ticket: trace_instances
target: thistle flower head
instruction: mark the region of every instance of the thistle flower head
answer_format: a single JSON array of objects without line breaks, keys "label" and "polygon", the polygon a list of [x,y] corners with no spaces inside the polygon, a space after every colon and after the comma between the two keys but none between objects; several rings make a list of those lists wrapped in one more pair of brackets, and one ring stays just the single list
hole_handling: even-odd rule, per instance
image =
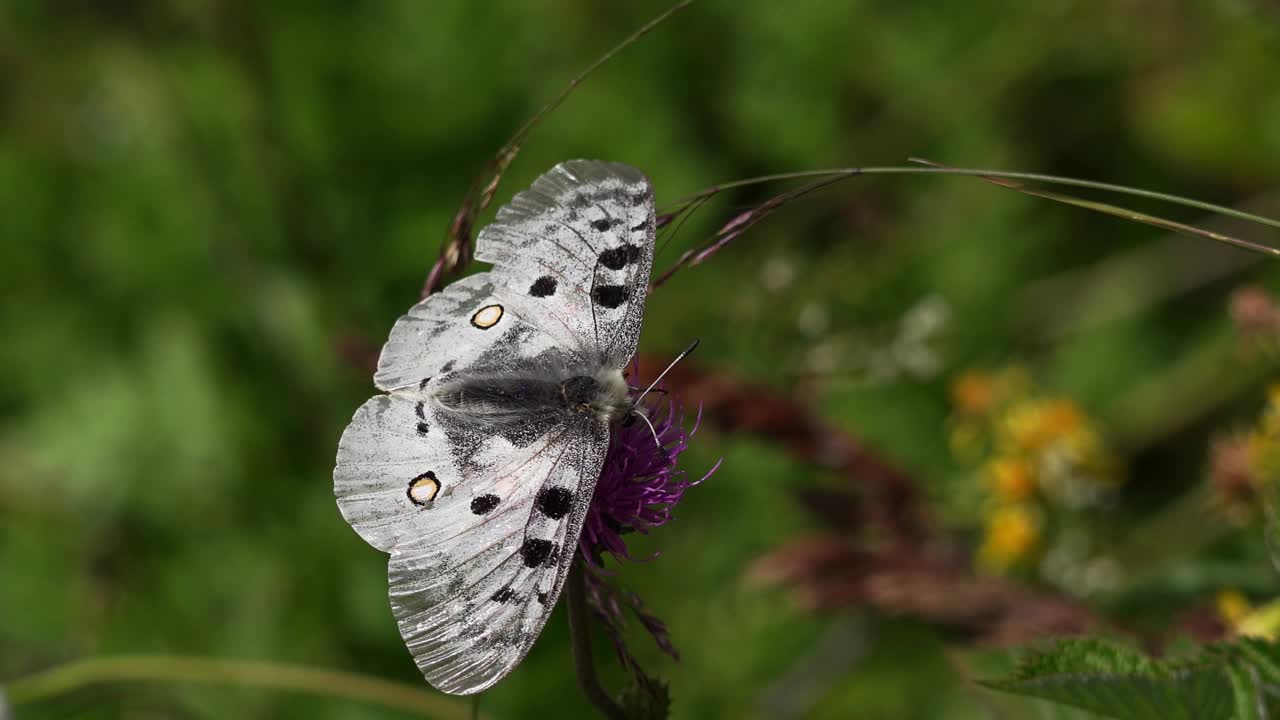
[{"label": "thistle flower head", "polygon": [[655,399],[635,408],[637,413],[644,412],[645,418],[634,417],[613,429],[607,454],[581,534],[579,548],[587,563],[601,568],[601,554],[607,552],[620,560],[632,560],[623,536],[632,532],[646,533],[670,520],[685,491],[710,476],[718,468],[719,462],[698,481],[688,481],[684,470],[678,468],[678,456],[687,448],[689,439],[696,431],[700,413],[688,431],[683,427],[684,415],[681,405],[674,399]]}]

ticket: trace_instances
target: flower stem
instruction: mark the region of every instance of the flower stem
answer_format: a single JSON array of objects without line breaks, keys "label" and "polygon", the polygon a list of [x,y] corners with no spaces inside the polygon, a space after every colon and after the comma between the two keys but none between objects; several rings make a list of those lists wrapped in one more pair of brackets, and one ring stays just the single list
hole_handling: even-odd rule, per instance
[{"label": "flower stem", "polygon": [[240,685],[306,693],[380,705],[421,714],[433,718],[466,718],[472,715],[465,703],[443,697],[411,685],[348,672],[310,668],[271,662],[157,655],[125,656],[81,659],[6,683],[9,700],[16,706],[60,696],[91,685],[127,681],[184,682]]},{"label": "flower stem", "polygon": [[574,559],[567,582],[567,603],[573,656],[577,679],[587,699],[609,720],[627,720],[623,710],[602,687],[596,674],[592,653],[589,623],[590,619],[586,599],[584,571],[580,557]]}]

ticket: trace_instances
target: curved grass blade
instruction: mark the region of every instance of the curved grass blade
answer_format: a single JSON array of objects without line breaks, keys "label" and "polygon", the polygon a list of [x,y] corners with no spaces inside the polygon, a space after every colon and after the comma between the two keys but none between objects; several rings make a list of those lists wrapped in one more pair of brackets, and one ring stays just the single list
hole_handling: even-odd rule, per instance
[{"label": "curved grass blade", "polygon": [[[981,178],[997,185],[1025,194],[1114,216],[1185,235],[1213,240],[1274,257],[1280,257],[1280,249],[1271,247],[1225,234],[1155,216],[1110,204],[1028,187],[1024,184],[1007,178],[985,175]],[[1216,212],[1267,224],[1276,224],[1268,218],[1240,212],[1233,209],[1209,206]],[[936,168],[955,169],[923,159],[914,158],[910,160]]]},{"label": "curved grass blade", "polygon": [[460,720],[472,716],[466,703],[416,686],[349,672],[303,667],[273,662],[173,656],[115,656],[92,658],[72,662],[7,683],[8,698],[15,707],[60,696],[92,685],[126,682],[149,682],[223,684],[304,693],[367,703],[417,713],[429,718],[456,718]]},{"label": "curved grass blade", "polygon": [[518,154],[531,131],[551,112],[558,108],[590,75],[622,51],[636,42],[671,16],[691,4],[694,0],[681,0],[648,22],[598,58],[571,80],[561,92],[526,121],[488,163],[486,169],[473,182],[454,216],[437,260],[429,272],[419,297],[424,298],[443,287],[447,279],[466,267],[471,262],[473,232],[478,215],[490,205],[505,172]]},{"label": "curved grass blade", "polygon": [[908,158],[913,162],[925,163],[931,166],[874,166],[826,169],[775,174],[722,183],[684,197],[662,210],[661,216],[669,221],[695,211],[706,200],[726,190],[771,182],[817,178],[817,180],[794,191],[773,197],[751,210],[737,216],[703,244],[687,251],[653,285],[660,285],[679,269],[705,259],[742,234],[743,224],[752,225],[784,204],[826,184],[850,177],[865,175],[910,175],[925,174],[958,175],[980,178],[1023,193],[1146,224],[1173,232],[1212,240],[1271,257],[1280,257],[1280,249],[1266,245],[1109,204],[1027,187],[1025,182],[1066,185],[1141,197],[1199,209],[1279,229],[1280,220],[1179,196],[1109,183],[1043,174],[945,166],[916,158]]}]

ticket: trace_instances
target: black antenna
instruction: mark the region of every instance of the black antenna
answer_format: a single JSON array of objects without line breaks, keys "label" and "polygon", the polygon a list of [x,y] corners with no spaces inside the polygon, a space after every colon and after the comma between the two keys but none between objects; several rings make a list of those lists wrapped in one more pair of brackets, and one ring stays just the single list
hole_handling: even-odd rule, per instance
[{"label": "black antenna", "polygon": [[700,342],[700,339],[696,339],[683,351],[682,351],[637,398],[633,403],[633,407],[638,406],[641,401],[662,379],[674,366],[694,351]]}]

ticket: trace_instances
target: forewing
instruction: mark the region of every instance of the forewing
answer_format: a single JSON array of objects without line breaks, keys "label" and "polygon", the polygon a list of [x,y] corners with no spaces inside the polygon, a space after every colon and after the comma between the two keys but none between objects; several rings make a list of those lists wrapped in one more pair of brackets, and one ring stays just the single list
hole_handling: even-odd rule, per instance
[{"label": "forewing", "polygon": [[374,384],[387,392],[425,386],[452,371],[470,368],[487,353],[491,359],[529,358],[553,348],[563,356],[562,364],[599,364],[620,369],[629,361],[637,346],[653,258],[655,230],[653,192],[645,176],[636,169],[616,163],[578,160],[558,164],[513,199],[478,236],[476,258],[495,264],[491,272],[468,276],[417,304],[395,324],[380,356]]},{"label": "forewing", "polygon": [[574,349],[604,366],[621,368],[632,358],[638,342],[654,252],[655,222],[653,191],[646,177],[639,170],[622,164],[583,160],[564,161],[537,179],[529,189],[516,195],[478,235],[476,258],[495,264],[491,273],[498,294],[519,307],[563,347]]},{"label": "forewing", "polygon": [[421,391],[478,364],[487,364],[491,373],[511,370],[522,360],[554,349],[556,339],[540,330],[532,318],[498,293],[490,273],[480,273],[460,280],[418,303],[396,322],[380,355],[374,383],[380,390],[406,392]]}]

